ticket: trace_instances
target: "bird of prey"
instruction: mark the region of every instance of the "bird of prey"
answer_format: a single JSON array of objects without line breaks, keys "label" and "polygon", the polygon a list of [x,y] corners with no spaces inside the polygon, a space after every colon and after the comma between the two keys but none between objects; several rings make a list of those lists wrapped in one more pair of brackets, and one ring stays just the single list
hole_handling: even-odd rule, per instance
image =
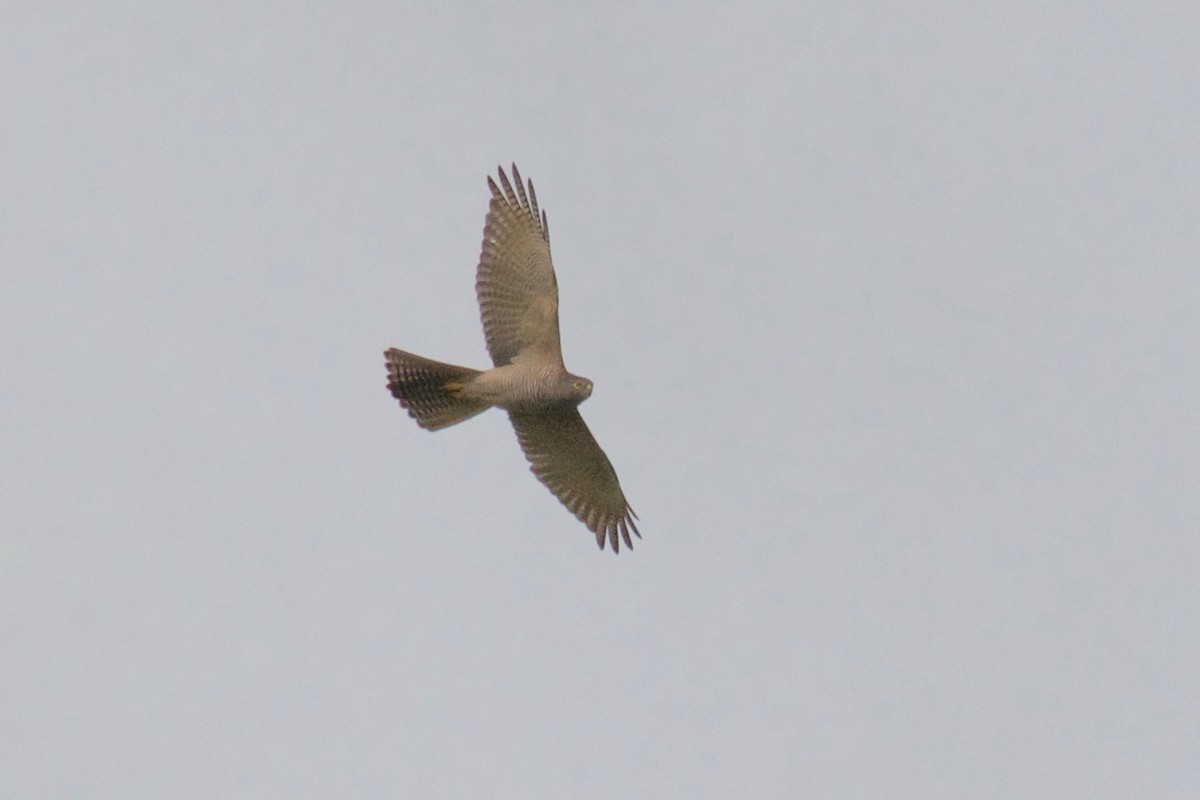
[{"label": "bird of prey", "polygon": [[607,542],[616,553],[622,541],[632,549],[631,532],[640,538],[633,511],[626,500],[613,467],[580,416],[577,406],[592,394],[593,381],[567,372],[560,347],[557,283],[551,259],[547,216],[539,209],[532,181],[525,185],[514,163],[511,185],[502,167],[498,169],[499,185],[489,176],[490,199],[475,285],[486,342],[494,367],[483,371],[434,361],[394,348],[385,351],[389,390],[421,428],[436,430],[459,423],[494,406],[506,410],[533,473],[594,534],[601,550]]}]

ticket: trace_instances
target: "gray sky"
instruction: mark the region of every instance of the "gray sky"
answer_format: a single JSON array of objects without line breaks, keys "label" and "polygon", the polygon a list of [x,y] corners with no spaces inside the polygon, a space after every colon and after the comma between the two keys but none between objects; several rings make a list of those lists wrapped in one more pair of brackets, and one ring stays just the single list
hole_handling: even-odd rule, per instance
[{"label": "gray sky", "polygon": [[[115,3],[5,12],[0,53],[0,263],[4,390],[0,395],[0,715],[2,797],[1193,797],[1200,782],[1200,278],[1200,15],[1187,4],[895,4],[601,6],[472,4],[413,13],[391,4]],[[549,212],[567,366],[597,383],[582,412],[617,468],[646,538],[614,558],[530,475],[503,413],[494,412],[435,435],[417,429],[387,393],[381,351],[389,345],[476,367],[487,364],[472,286],[491,172],[516,160]]]}]

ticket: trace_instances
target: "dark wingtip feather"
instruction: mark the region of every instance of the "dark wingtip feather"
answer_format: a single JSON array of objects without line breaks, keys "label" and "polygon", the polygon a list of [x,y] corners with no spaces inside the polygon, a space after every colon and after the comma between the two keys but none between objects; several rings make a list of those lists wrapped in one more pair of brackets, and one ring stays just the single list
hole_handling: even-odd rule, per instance
[{"label": "dark wingtip feather", "polygon": [[627,515],[620,519],[610,521],[605,526],[596,532],[598,542],[602,550],[606,539],[615,555],[620,552],[621,542],[623,540],[627,549],[632,550],[633,546],[630,531],[638,538],[642,538],[631,517],[632,509],[627,509]]},{"label": "dark wingtip feather", "polygon": [[500,180],[500,184],[503,188],[503,198],[511,205],[516,205],[516,197],[508,177],[502,167],[498,167],[498,176]]}]

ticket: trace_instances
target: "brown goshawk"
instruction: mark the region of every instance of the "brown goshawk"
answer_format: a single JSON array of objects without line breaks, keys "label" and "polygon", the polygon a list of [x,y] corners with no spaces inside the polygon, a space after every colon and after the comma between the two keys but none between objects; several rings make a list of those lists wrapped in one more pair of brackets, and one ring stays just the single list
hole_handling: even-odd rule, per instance
[{"label": "brown goshawk", "polygon": [[475,283],[486,342],[494,367],[483,371],[438,362],[396,349],[385,350],[389,390],[423,429],[436,430],[461,422],[491,407],[506,409],[532,471],[568,509],[594,533],[601,550],[607,541],[616,553],[621,541],[632,548],[630,532],[639,537],[634,514],[621,490],[616,473],[579,414],[577,406],[592,394],[593,382],[565,370],[560,345],[557,284],[551,258],[546,213],[539,210],[532,180],[525,186],[514,163],[512,185],[502,168],[498,170],[500,185],[488,177],[491,196]]}]

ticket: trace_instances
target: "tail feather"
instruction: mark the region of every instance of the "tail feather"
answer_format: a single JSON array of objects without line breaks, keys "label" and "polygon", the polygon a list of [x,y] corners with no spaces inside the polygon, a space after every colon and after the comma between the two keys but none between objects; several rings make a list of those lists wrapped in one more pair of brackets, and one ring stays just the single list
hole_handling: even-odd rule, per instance
[{"label": "tail feather", "polygon": [[394,396],[423,429],[435,430],[456,424],[489,408],[486,402],[461,396],[462,387],[481,372],[476,370],[435,361],[393,348],[384,352],[389,376],[388,387]]}]

